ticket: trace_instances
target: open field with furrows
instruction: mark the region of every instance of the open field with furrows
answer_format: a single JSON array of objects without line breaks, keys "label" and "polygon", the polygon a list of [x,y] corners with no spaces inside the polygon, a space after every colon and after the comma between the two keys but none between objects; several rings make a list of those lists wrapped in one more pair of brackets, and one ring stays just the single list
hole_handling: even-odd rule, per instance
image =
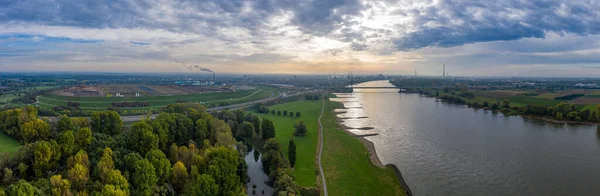
[{"label": "open field with furrows", "polygon": [[373,164],[370,159],[369,152],[362,143],[358,139],[346,133],[338,123],[333,110],[335,108],[342,108],[342,104],[338,102],[326,101],[326,108],[322,119],[324,139],[322,162],[324,173],[328,188],[329,195],[370,195],[391,196],[406,195],[400,183],[394,170],[390,167],[379,167]]},{"label": "open field with furrows", "polygon": [[67,106],[67,102],[76,102],[80,104],[80,110],[106,110],[114,102],[133,102],[137,101],[142,102],[148,102],[150,106],[148,107],[130,107],[132,108],[123,107],[120,109],[133,110],[158,109],[167,105],[175,103],[178,101],[196,102],[205,104],[209,106],[212,104],[218,105],[223,102],[226,102],[230,104],[241,103],[256,100],[263,99],[272,95],[272,92],[260,89],[253,89],[255,90],[250,90],[230,92],[218,92],[184,95],[162,96],[128,97],[76,97],[52,95],[44,95],[38,97],[40,107],[51,109],[56,106]]},{"label": "open field with furrows", "polygon": [[519,95],[520,94],[524,93],[523,91],[519,91],[503,90],[493,90],[491,91],[476,91],[473,93],[477,96],[489,97],[491,98],[504,99]]},{"label": "open field with furrows", "polygon": [[20,146],[20,143],[7,135],[3,132],[0,129],[0,154],[4,153],[8,153],[11,154],[17,152]]},{"label": "open field with furrows", "polygon": [[[266,118],[273,121],[276,131],[276,140],[282,145],[284,154],[285,154],[287,158],[289,140],[293,138],[296,143],[297,149],[297,161],[294,170],[294,176],[299,185],[305,187],[315,187],[316,183],[316,158],[318,138],[318,126],[317,122],[321,109],[322,104],[321,101],[298,101],[276,105],[269,107],[269,110],[276,110],[281,111],[286,110],[289,112],[299,112],[302,114],[299,118],[294,117],[255,113],[254,114],[261,118]],[[308,131],[307,135],[302,137],[297,137],[293,136],[294,128],[294,124],[299,121],[303,121],[307,127]]]},{"label": "open field with furrows", "polygon": [[580,105],[595,105],[600,104],[600,96],[595,95],[591,96],[589,95],[587,96],[581,97],[574,100],[569,101],[569,103]]},{"label": "open field with furrows", "polygon": [[174,95],[182,95],[203,93],[210,92],[230,91],[231,90],[220,87],[198,86],[188,86],[166,85],[155,85],[133,84],[108,84],[110,85],[79,86],[75,86],[55,91],[53,94],[63,96],[88,97],[107,97],[114,96],[118,93],[126,97],[134,97],[138,92],[140,96],[151,96]]},{"label": "open field with furrows", "polygon": [[542,93],[537,96],[534,97],[538,98],[554,100],[557,97],[559,97],[574,94],[583,94],[585,95],[592,94],[594,91],[582,89],[575,89],[577,90],[572,90],[562,91],[552,92]]}]

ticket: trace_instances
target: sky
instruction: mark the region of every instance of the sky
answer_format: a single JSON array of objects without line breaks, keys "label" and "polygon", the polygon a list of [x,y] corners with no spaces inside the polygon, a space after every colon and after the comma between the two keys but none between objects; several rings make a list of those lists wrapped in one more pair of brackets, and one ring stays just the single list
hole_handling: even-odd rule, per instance
[{"label": "sky", "polygon": [[38,72],[51,71],[118,72],[201,72],[201,67],[217,72],[262,74],[344,74],[350,72],[357,74],[389,74],[412,75],[416,69],[418,75],[441,75],[444,63],[449,76],[515,76],[600,77],[600,0],[500,0],[492,1],[470,0],[205,0],[188,1],[172,0],[4,0],[0,2],[0,71]]}]

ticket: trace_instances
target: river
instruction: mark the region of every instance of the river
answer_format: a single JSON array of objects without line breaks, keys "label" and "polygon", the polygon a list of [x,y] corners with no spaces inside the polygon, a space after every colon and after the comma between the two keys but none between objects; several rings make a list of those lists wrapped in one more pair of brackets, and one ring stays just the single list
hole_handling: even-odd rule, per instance
[{"label": "river", "polygon": [[[339,98],[331,99],[343,102],[347,112],[337,116],[356,119],[343,119],[344,125],[355,128],[374,127],[370,130],[354,129],[349,131],[359,134],[376,133],[380,135],[365,138],[374,143],[377,153],[383,164],[394,164],[400,169],[413,194],[417,196],[484,195],[600,195],[600,140],[596,126],[584,125],[549,124],[543,121],[515,116],[506,116],[491,111],[444,103],[416,94],[400,94],[397,89],[355,89],[354,93],[338,94]],[[374,81],[360,84],[357,86],[390,86],[389,81]]]}]

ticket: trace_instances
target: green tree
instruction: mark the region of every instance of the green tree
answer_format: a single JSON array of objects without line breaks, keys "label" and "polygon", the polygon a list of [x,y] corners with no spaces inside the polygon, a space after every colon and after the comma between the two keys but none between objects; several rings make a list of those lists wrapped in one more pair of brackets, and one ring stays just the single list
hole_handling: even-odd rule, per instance
[{"label": "green tree", "polygon": [[180,160],[173,165],[172,172],[172,177],[171,184],[172,182],[174,188],[177,192],[181,192],[188,179],[188,175],[187,170],[184,164]]},{"label": "green tree", "polygon": [[108,176],[110,173],[114,168],[113,153],[112,149],[107,147],[103,151],[103,152],[102,156],[98,162],[97,167],[98,172],[100,176],[102,182],[106,183]]},{"label": "green tree", "polygon": [[99,194],[101,196],[125,196],[129,195],[127,192],[127,191],[121,189],[113,185],[104,185],[104,186],[102,190]]},{"label": "green tree", "polygon": [[170,156],[170,160],[173,164],[174,163],[180,160],[179,155],[179,150],[178,146],[174,143],[173,143],[170,148],[169,154]]},{"label": "green tree", "polygon": [[596,107],[596,112],[595,110],[596,116],[596,120],[599,121],[600,121],[600,105],[599,103]]},{"label": "green tree", "polygon": [[289,140],[288,153],[288,158],[292,167],[294,167],[296,162],[296,145],[293,139],[291,139]]},{"label": "green tree", "polygon": [[563,113],[561,112],[557,112],[556,115],[556,119],[561,120],[563,120],[564,116],[563,118]]},{"label": "green tree", "polygon": [[69,117],[65,115],[61,115],[59,118],[57,125],[57,128],[58,132],[62,132],[75,129],[74,128],[73,123]]},{"label": "green tree", "polygon": [[281,115],[281,111],[278,110],[277,113],[278,117],[279,116]]},{"label": "green tree", "polygon": [[89,158],[87,152],[83,151],[85,150],[79,150],[75,155],[71,157],[67,160],[67,164],[68,168],[72,168],[73,167],[77,164],[80,164],[86,167],[89,167]]},{"label": "green tree", "polygon": [[219,186],[219,195],[239,195],[242,191],[242,184],[238,175],[237,176],[237,171],[239,163],[238,155],[237,151],[230,148],[224,147],[219,147],[215,148],[212,148],[207,151],[206,155],[208,159],[208,167],[207,174],[213,177],[215,181]]},{"label": "green tree", "polygon": [[26,178],[27,170],[30,167],[22,162],[20,162],[17,168],[19,171],[19,176],[22,178]]},{"label": "green tree", "polygon": [[123,191],[127,193],[128,196],[129,194],[129,184],[126,178],[122,175],[120,171],[115,169],[116,170],[111,170],[107,176],[105,184],[114,186],[114,187]]},{"label": "green tree", "polygon": [[201,148],[202,146],[202,144],[205,139],[207,139],[208,132],[208,128],[207,123],[204,119],[199,119],[196,121],[195,128],[195,138],[196,143],[200,145]]},{"label": "green tree", "polygon": [[35,119],[35,120],[27,122],[26,122],[20,127],[22,139],[26,142],[24,143],[28,143],[40,140],[48,140],[50,137],[50,125],[49,125],[44,121],[40,119]]},{"label": "green tree", "polygon": [[288,112],[289,111],[285,110],[283,112],[283,116],[287,116]]},{"label": "green tree", "polygon": [[275,130],[273,122],[266,118],[263,118],[262,125],[262,139],[265,140],[269,139],[270,138],[274,138],[275,136]]},{"label": "green tree", "polygon": [[305,136],[308,130],[307,130],[306,126],[303,121],[300,121],[294,125],[295,130],[293,134],[295,136]]},{"label": "green tree", "polygon": [[212,177],[212,176],[206,174],[202,174],[193,179],[193,182],[187,183],[184,189],[184,191],[182,195],[191,196],[217,196],[219,193],[219,186]]},{"label": "green tree", "polygon": [[53,196],[68,196],[72,195],[71,192],[71,186],[70,182],[66,179],[64,179],[63,180],[62,175],[55,175],[50,178],[51,187],[51,191]]},{"label": "green tree", "polygon": [[152,195],[152,189],[158,181],[158,179],[155,173],[150,171],[156,171],[152,165],[149,161],[145,159],[140,160],[136,161],[132,178],[133,180],[133,186],[135,189],[136,195]]},{"label": "green tree", "polygon": [[26,181],[24,180],[19,180],[18,182],[7,187],[5,191],[6,195],[11,196],[33,196],[35,192],[36,192],[34,187]]},{"label": "green tree", "polygon": [[56,162],[53,161],[56,160],[55,156],[60,156],[60,152],[56,152],[51,145],[51,142],[41,141],[34,145],[34,153],[33,168],[35,173],[37,177],[43,177],[46,171],[47,171],[54,167],[56,163]]},{"label": "green tree", "polygon": [[296,112],[295,114],[297,118],[301,116],[301,113],[300,112]]},{"label": "green tree", "polygon": [[68,170],[67,174],[69,181],[73,183],[73,188],[79,191],[80,191],[84,190],[86,185],[89,180],[89,171],[87,167],[81,164],[77,163],[74,167]]},{"label": "green tree", "polygon": [[89,145],[91,144],[93,138],[91,130],[88,128],[86,127],[81,129],[75,133],[75,139],[76,149],[78,149],[87,150]]},{"label": "green tree", "polygon": [[157,149],[154,149],[147,153],[145,158],[152,164],[155,170],[156,175],[158,178],[160,183],[164,182],[170,178],[169,176],[171,172],[171,165],[169,160],[163,152]]},{"label": "green tree", "polygon": [[138,152],[143,156],[149,151],[154,149],[158,149],[159,139],[157,135],[153,133],[153,129],[150,125],[145,122],[141,121],[142,122],[137,122],[132,125],[129,134],[129,148]]},{"label": "green tree", "polygon": [[255,133],[254,129],[254,125],[251,123],[247,121],[244,121],[242,125],[242,132],[241,136],[243,137],[247,137],[248,138],[253,137]]},{"label": "green tree", "polygon": [[72,156],[75,151],[75,137],[73,131],[69,130],[63,132],[62,133],[59,138],[59,143],[61,147],[61,151],[64,156]]},{"label": "green tree", "polygon": [[94,132],[102,133],[111,135],[115,135],[120,134],[123,123],[118,113],[114,111],[103,111],[101,112],[96,112],[92,114],[90,118],[93,131]]}]

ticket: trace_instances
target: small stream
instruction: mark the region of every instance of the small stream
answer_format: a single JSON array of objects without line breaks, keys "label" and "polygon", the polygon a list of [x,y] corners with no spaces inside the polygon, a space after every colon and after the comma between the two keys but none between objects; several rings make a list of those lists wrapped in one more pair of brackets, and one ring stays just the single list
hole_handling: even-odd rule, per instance
[{"label": "small stream", "polygon": [[[246,165],[247,163],[248,169],[247,173],[249,180],[246,185],[246,191],[247,195],[252,196],[271,196],[275,190],[272,187],[266,184],[268,180],[268,176],[264,173],[262,169],[261,154],[255,149],[253,147],[245,157]],[[257,185],[254,190],[253,185]]]}]

